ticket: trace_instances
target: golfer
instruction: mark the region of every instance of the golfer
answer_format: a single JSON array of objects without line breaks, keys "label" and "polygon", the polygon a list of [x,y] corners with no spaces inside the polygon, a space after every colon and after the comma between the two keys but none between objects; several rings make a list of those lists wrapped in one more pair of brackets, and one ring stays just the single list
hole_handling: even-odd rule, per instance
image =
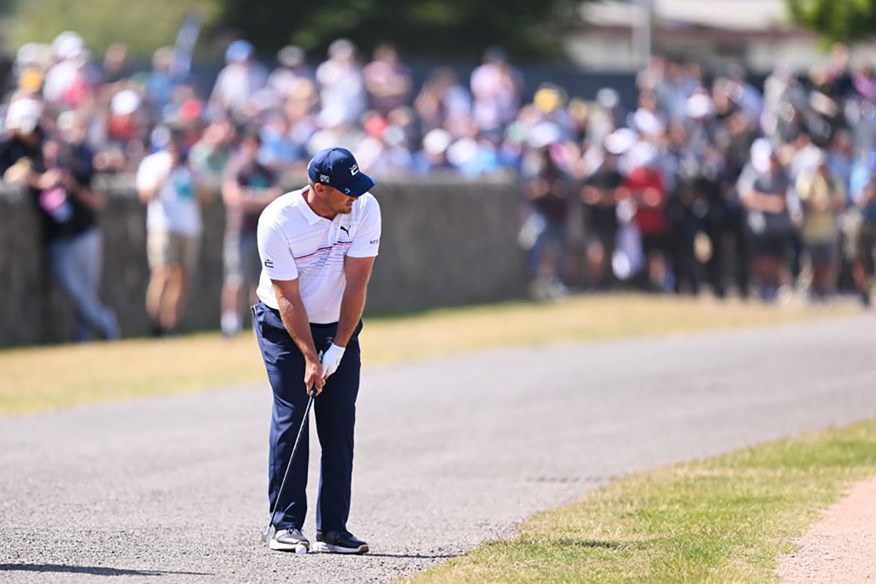
[{"label": "golfer", "polygon": [[[367,286],[380,243],[381,217],[378,202],[369,192],[376,182],[361,172],[351,152],[341,147],[320,151],[308,164],[308,186],[285,194],[267,206],[259,218],[257,236],[259,253],[263,267],[257,291],[259,301],[253,308],[255,329],[274,395],[270,434],[269,457],[269,504],[275,511],[271,519],[276,531],[269,541],[270,549],[290,551],[301,545],[313,550],[340,553],[367,553],[368,544],[352,535],[346,528],[350,506],[354,440],[355,406],[360,380],[360,349],[358,339]],[[318,435],[322,451],[319,495],[316,504],[316,542],[312,545],[301,532],[307,509],[308,435],[305,431],[282,494],[278,493],[311,390],[317,392],[314,406]]]}]

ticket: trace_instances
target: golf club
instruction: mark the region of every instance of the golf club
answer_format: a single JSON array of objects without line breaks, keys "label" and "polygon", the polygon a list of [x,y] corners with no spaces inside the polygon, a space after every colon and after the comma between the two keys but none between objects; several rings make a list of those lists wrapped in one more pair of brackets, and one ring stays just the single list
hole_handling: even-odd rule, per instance
[{"label": "golf club", "polygon": [[268,526],[262,533],[262,542],[267,543],[270,539],[272,535],[273,523],[274,514],[283,492],[289,472],[296,454],[304,431],[307,426],[310,410],[314,399],[317,393],[315,386],[310,389],[308,399],[305,410],[289,460],[279,489],[270,513]]}]

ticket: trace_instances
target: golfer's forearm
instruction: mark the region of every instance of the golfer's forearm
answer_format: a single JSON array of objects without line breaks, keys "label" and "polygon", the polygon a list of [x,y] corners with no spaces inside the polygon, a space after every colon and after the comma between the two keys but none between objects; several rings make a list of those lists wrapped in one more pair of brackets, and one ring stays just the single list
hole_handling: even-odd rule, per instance
[{"label": "golfer's forearm", "polygon": [[307,361],[317,361],[318,357],[310,328],[309,319],[303,304],[299,303],[294,303],[283,297],[278,297],[278,306],[283,323],[296,345]]},{"label": "golfer's forearm", "polygon": [[364,288],[360,289],[348,289],[344,293],[341,304],[340,315],[337,331],[333,342],[339,346],[346,347],[362,316],[366,298],[366,291]]}]

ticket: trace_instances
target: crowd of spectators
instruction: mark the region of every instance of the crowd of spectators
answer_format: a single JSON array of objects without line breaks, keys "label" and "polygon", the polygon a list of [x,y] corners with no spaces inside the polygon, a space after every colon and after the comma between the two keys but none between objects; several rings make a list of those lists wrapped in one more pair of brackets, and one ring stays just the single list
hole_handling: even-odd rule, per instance
[{"label": "crowd of spectators", "polygon": [[[827,300],[843,285],[869,304],[869,283],[876,232],[876,200],[873,176],[876,160],[876,74],[866,63],[852,69],[848,49],[838,45],[824,62],[800,73],[778,66],[760,86],[740,67],[709,73],[694,62],[656,57],[637,75],[638,103],[625,105],[614,88],[601,88],[592,101],[569,95],[563,87],[544,82],[529,96],[522,75],[500,49],[490,49],[467,79],[450,67],[436,67],[419,87],[395,48],[385,43],[365,59],[352,42],[339,38],[316,67],[300,47],[285,46],[267,68],[244,39],[229,43],[216,81],[207,91],[175,68],[174,48],[156,50],[149,71],[132,71],[124,44],[112,45],[98,63],[79,34],[65,31],[50,45],[26,44],[16,54],[3,111],[7,136],[0,153],[4,181],[24,181],[34,190],[47,217],[63,206],[49,196],[48,165],[67,165],[70,204],[85,208],[84,217],[100,209],[89,188],[93,173],[140,173],[144,203],[162,192],[161,180],[142,178],[157,151],[178,149],[192,178],[186,192],[221,192],[226,205],[240,204],[240,193],[257,162],[260,187],[274,194],[285,176],[302,176],[309,156],[330,145],[352,149],[364,170],[379,179],[452,173],[472,179],[491,173],[513,173],[522,178],[520,245],[530,252],[533,293],[540,298],[561,295],[570,287],[606,289],[622,286],[696,294],[705,285],[715,296],[756,294],[774,302],[794,290],[804,290],[813,301]],[[92,298],[92,327],[110,338],[119,335],[110,313]],[[163,318],[153,298],[153,319],[158,331],[174,327],[178,316]],[[175,163],[162,163],[162,180],[169,179]],[[197,237],[197,221],[190,220],[188,235]],[[24,169],[15,163],[24,157],[33,165]],[[234,156],[248,159],[244,169]]]},{"label": "crowd of spectators", "polygon": [[[745,298],[754,293],[770,303],[800,294],[812,302],[825,302],[840,292],[855,292],[865,306],[870,304],[870,282],[873,266],[876,201],[874,195],[876,96],[876,76],[866,62],[852,69],[847,47],[836,45],[826,61],[796,74],[780,65],[765,78],[762,91],[739,66],[711,75],[694,62],[655,57],[637,77],[638,103],[625,111],[613,90],[601,89],[594,104],[587,104],[583,124],[573,123],[583,116],[570,115],[572,134],[551,140],[529,190],[534,209],[520,235],[533,252],[533,276],[542,283],[540,294],[559,294],[580,269],[587,285],[608,289],[624,282],[651,290],[697,294],[704,285],[720,298],[731,292]],[[580,250],[584,261],[569,260],[569,250]]]}]

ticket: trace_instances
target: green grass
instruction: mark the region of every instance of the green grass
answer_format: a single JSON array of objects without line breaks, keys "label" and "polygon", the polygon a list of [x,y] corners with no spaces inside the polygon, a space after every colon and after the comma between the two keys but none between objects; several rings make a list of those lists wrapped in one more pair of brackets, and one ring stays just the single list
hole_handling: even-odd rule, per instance
[{"label": "green grass", "polygon": [[[646,335],[661,335],[744,326],[762,326],[817,318],[849,311],[842,308],[816,311],[801,306],[767,307],[757,304],[635,295],[573,297],[551,305],[515,302],[486,306],[433,310],[414,314],[368,318],[361,336],[364,365],[386,364],[433,356],[506,346],[537,345],[568,341],[592,341]],[[205,388],[263,381],[265,376],[256,343],[249,333],[229,341],[216,334],[203,334],[158,341],[138,339],[111,344],[65,345],[0,351],[0,416],[120,399],[201,390]]]},{"label": "green grass", "polygon": [[502,582],[550,583],[563,582],[776,582],[777,557],[795,550],[791,539],[802,534],[820,511],[839,499],[851,483],[876,474],[876,421],[870,422],[752,448],[716,459],[676,465],[661,470],[633,475],[596,491],[570,507],[542,513],[525,523],[516,538],[484,545],[469,554],[404,581],[418,584]]}]

